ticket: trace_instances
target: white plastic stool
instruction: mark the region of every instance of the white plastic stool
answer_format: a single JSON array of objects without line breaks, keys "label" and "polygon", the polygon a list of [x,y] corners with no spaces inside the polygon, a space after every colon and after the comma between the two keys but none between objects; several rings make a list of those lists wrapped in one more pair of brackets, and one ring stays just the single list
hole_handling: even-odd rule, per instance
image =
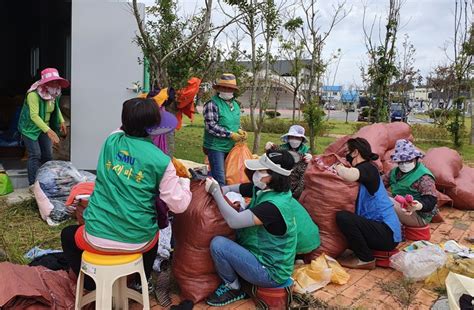
[{"label": "white plastic stool", "polygon": [[[95,301],[97,309],[103,310],[112,309],[112,304],[117,309],[128,310],[128,299],[132,299],[142,304],[144,310],[149,310],[150,306],[147,281],[144,270],[142,254],[110,255],[106,255],[96,254],[84,251],[82,255],[81,269],[78,276],[76,292],[75,307],[76,310],[81,309],[83,306]],[[142,285],[142,294],[139,293],[127,287],[127,275],[139,272]],[[85,274],[91,277],[95,282],[96,286],[96,290],[91,292],[84,296],[83,295],[84,276]]]}]

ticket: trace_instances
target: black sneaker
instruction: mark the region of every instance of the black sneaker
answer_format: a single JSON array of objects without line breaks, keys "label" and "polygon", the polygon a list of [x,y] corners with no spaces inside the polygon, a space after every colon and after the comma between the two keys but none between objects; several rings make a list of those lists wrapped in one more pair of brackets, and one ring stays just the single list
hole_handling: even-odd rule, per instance
[{"label": "black sneaker", "polygon": [[[128,287],[140,293],[142,292],[142,286],[140,282],[137,282],[140,280],[134,280]],[[150,277],[147,282],[148,288],[149,293],[150,293],[154,292],[155,288],[153,284],[152,278]]]},{"label": "black sneaker", "polygon": [[218,287],[214,293],[207,298],[206,303],[212,306],[224,306],[242,299],[246,298],[246,293],[239,289],[238,290],[230,288],[230,287],[223,283]]}]

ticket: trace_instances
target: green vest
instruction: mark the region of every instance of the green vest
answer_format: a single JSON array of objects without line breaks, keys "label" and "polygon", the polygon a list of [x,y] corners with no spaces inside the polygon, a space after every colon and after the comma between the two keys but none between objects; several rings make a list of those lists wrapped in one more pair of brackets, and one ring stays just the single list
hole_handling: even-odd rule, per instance
[{"label": "green vest", "polygon": [[[309,152],[309,146],[305,145],[307,144],[302,143],[298,148],[297,151],[300,155],[304,155]],[[290,146],[289,143],[285,143],[280,146],[280,149],[285,150],[290,150]]]},{"label": "green vest", "polygon": [[296,254],[304,254],[308,253],[312,251],[320,246],[320,239],[319,230],[318,226],[314,223],[307,211],[299,202],[293,199],[292,206],[296,220],[297,228],[297,239]]},{"label": "green vest", "polygon": [[[30,110],[26,98],[27,94],[24,101],[22,109],[20,114],[18,126],[18,130],[25,136],[32,140],[36,141],[42,132],[40,128],[32,121],[30,115]],[[55,98],[55,108],[50,117],[49,124],[50,128],[57,133],[59,133],[60,123],[59,114],[58,112],[60,108],[59,105],[60,97]],[[34,92],[38,97],[40,103],[39,106],[39,115],[42,120],[45,121],[46,111],[46,102],[34,90]]]},{"label": "green vest", "polygon": [[[233,106],[232,110],[227,102],[220,98],[218,95],[214,95],[211,100],[217,107],[219,112],[219,116],[218,125],[222,127],[231,132],[235,132],[239,129],[240,125],[240,119],[241,113],[240,108],[237,102],[233,99],[231,103]],[[204,148],[208,149],[222,152],[227,153],[232,149],[235,143],[230,137],[223,138],[214,136],[205,129],[204,136]]]},{"label": "green vest", "polygon": [[[418,162],[415,168],[411,171],[406,174],[402,174],[402,177],[397,181],[396,177],[400,172],[398,167],[391,170],[390,176],[390,185],[391,191],[393,196],[399,195],[404,196],[408,194],[412,195],[415,200],[419,200],[421,198],[421,194],[417,191],[410,187],[423,176],[427,175],[435,179],[435,178],[429,169],[422,163]],[[433,217],[432,212],[423,212],[417,211],[418,213],[425,221],[430,222],[432,217]]]},{"label": "green vest", "polygon": [[158,231],[158,227],[156,218],[155,199],[159,185],[171,159],[154,145],[149,138],[131,137],[122,132],[117,132],[109,136],[103,146],[99,157],[97,169],[97,177],[94,190],[84,214],[86,232],[96,237],[127,243],[143,243],[152,240]]},{"label": "green vest", "polygon": [[287,229],[285,234],[281,236],[274,235],[268,232],[263,225],[257,225],[238,230],[237,235],[237,242],[252,253],[258,260],[262,264],[268,269],[270,275],[275,282],[280,283],[284,283],[292,275],[296,251],[297,239],[297,234],[296,219],[294,213],[293,198],[290,191],[279,193],[272,191],[255,191],[249,209],[250,209],[266,201],[270,202],[276,206],[280,212],[285,222]]}]

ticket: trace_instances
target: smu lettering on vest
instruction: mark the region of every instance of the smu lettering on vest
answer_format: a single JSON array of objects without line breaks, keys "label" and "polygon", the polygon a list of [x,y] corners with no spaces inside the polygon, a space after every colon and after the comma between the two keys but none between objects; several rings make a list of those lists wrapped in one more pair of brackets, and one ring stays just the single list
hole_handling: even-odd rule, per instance
[{"label": "smu lettering on vest", "polygon": [[95,189],[89,201],[89,205],[84,214],[87,233],[100,238],[129,243],[140,243],[149,241],[154,238],[158,230],[158,226],[156,221],[155,198],[159,184],[171,159],[155,146],[149,138],[140,138],[128,136],[122,131],[109,136],[103,146],[99,157]]}]

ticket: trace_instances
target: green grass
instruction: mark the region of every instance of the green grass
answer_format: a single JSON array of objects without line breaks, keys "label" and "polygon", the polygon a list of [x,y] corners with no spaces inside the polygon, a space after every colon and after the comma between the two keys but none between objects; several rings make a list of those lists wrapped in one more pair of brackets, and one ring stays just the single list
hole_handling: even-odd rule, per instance
[{"label": "green grass", "polygon": [[26,252],[34,246],[38,246],[45,249],[49,248],[56,249],[61,249],[60,237],[60,233],[63,228],[74,223],[76,221],[70,220],[56,227],[51,227],[40,218],[37,206],[33,200],[28,202],[22,203],[10,207],[0,206],[0,248],[6,252],[6,260],[14,263],[25,264],[29,262],[23,256]]}]

